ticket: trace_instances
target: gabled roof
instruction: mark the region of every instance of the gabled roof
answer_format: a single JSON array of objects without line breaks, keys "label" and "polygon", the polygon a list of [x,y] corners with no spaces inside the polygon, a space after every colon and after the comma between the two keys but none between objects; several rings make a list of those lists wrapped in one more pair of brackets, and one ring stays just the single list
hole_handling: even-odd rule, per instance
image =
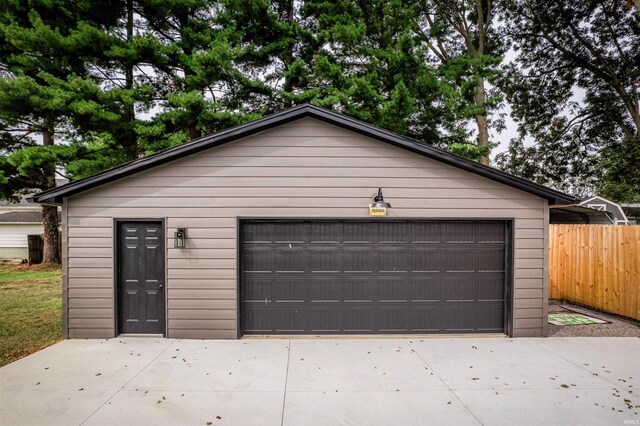
[{"label": "gabled roof", "polygon": [[572,196],[511,175],[414,140],[316,106],[305,104],[208,136],[203,137],[186,143],[130,162],[71,183],[42,192],[32,198],[33,202],[61,204],[64,197],[70,196],[180,158],[200,152],[305,117],[314,118],[410,151],[518,189],[549,200],[550,204],[572,204],[578,201]]},{"label": "gabled roof", "polygon": [[584,200],[579,203],[580,206],[586,206],[592,208],[601,209],[606,211],[610,213],[614,218],[616,224],[620,223],[624,224],[628,224],[628,219],[625,213],[620,204],[619,204],[600,196],[593,196]]}]

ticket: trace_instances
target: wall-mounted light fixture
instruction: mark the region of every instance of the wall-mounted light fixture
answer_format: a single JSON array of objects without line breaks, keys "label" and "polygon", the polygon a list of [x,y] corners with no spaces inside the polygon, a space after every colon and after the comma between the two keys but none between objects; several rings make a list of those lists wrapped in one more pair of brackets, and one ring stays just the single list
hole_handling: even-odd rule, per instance
[{"label": "wall-mounted light fixture", "polygon": [[174,247],[177,248],[185,248],[186,246],[186,239],[187,229],[185,228],[177,228],[177,229],[174,234]]},{"label": "wall-mounted light fixture", "polygon": [[373,203],[369,205],[369,216],[387,216],[387,209],[392,207],[390,204],[384,201],[384,199],[381,188],[378,189],[378,194],[373,196]]},{"label": "wall-mounted light fixture", "polygon": [[392,206],[388,203],[384,201],[384,199],[381,188],[378,189],[378,193],[374,198],[374,204],[371,206],[374,208],[391,208]]}]

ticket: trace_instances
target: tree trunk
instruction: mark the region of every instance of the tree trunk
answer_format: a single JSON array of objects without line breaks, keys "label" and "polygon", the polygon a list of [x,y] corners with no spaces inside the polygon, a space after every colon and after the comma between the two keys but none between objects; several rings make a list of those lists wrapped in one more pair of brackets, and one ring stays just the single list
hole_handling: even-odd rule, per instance
[{"label": "tree trunk", "polygon": [[43,239],[44,243],[42,264],[61,264],[61,245],[59,229],[59,222],[57,206],[53,206],[43,205],[42,207],[44,230]]},{"label": "tree trunk", "polygon": [[[61,263],[61,250],[59,228],[59,222],[57,206],[42,205],[44,233],[43,236],[44,243],[42,264],[57,264]],[[48,146],[54,145],[54,141],[53,132],[48,129],[43,131],[43,145]],[[55,165],[47,177],[47,187],[52,188],[56,186],[55,179]]]},{"label": "tree trunk", "polygon": [[[197,119],[196,114],[199,114],[199,110],[194,113],[194,111],[191,107],[191,117],[186,125],[190,141],[202,137],[201,131],[197,127]],[[185,92],[189,92],[195,89],[200,91],[203,90],[197,87],[191,87],[188,83],[189,77],[195,74],[189,63],[185,61],[181,64],[184,73],[184,77],[182,90]],[[180,37],[184,40],[184,33],[189,27],[189,15],[183,15],[178,18],[180,33]],[[193,47],[185,43],[183,46],[184,55],[188,58],[192,58],[193,54]]]},{"label": "tree trunk", "polygon": [[[294,54],[293,53],[293,42],[288,47],[282,58],[284,67],[284,72],[287,72],[293,61]],[[290,28],[294,20],[294,0],[287,0],[286,7],[286,14],[285,18]],[[293,83],[290,76],[286,75],[284,80],[283,91],[289,93],[293,92]],[[284,100],[285,107],[292,107],[293,103],[289,98]],[[293,32],[290,30],[288,36],[291,37]]]},{"label": "tree trunk", "polygon": [[191,123],[188,127],[189,139],[191,140],[199,138],[201,135],[200,131],[197,129],[195,123]]},{"label": "tree trunk", "polygon": [[[489,139],[488,120],[485,110],[483,113],[476,116],[476,122],[478,130],[478,147],[483,148],[489,146]],[[486,101],[486,94],[484,86],[484,79],[480,77],[477,84],[475,100],[476,106],[484,108]],[[489,165],[489,157],[487,153],[481,157],[480,163]]]},{"label": "tree trunk", "polygon": [[[133,160],[138,158],[138,154],[137,139],[134,128],[135,126],[135,106],[133,102],[131,105],[125,105],[125,118],[126,122],[125,139],[125,147],[126,155],[128,160]],[[133,0],[127,0],[126,6],[127,8],[127,21],[126,28],[127,44],[132,42],[134,26],[134,17]],[[132,91],[134,82],[134,68],[133,63],[130,62],[125,64],[125,88]]]}]

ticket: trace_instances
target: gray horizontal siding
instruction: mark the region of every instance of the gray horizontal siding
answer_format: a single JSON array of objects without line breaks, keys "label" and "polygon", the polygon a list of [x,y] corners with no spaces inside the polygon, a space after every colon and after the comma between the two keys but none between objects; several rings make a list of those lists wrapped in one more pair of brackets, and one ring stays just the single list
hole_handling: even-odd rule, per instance
[{"label": "gray horizontal siding", "polygon": [[[312,119],[303,119],[124,179],[72,197],[65,203],[63,219],[68,245],[65,249],[65,281],[69,337],[108,337],[114,334],[113,218],[165,218],[167,229],[167,284],[168,336],[179,338],[236,338],[237,217],[366,217],[369,198],[378,187],[383,187],[385,196],[393,206],[389,216],[400,218],[515,218],[515,334],[521,336],[535,336],[543,334],[546,299],[546,201],[526,193],[452,167]],[[188,249],[174,249],[172,237],[176,227],[188,227]]]}]

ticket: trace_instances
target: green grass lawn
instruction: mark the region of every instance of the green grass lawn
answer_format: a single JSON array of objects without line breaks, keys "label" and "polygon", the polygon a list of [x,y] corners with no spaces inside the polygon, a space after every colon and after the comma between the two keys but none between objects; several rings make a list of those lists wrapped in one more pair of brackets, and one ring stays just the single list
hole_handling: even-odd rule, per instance
[{"label": "green grass lawn", "polygon": [[61,309],[62,305],[61,292],[61,272],[59,267],[50,267],[0,264],[0,367],[61,340]]}]

